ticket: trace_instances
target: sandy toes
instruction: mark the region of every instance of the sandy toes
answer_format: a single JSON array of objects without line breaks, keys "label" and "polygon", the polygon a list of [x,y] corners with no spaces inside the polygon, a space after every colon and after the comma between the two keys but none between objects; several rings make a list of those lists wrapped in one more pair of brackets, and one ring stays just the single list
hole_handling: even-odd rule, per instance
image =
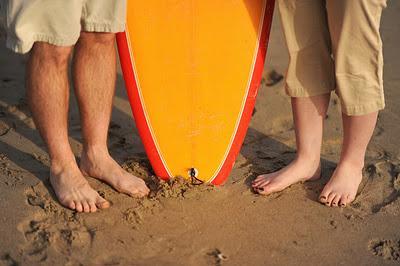
[{"label": "sandy toes", "polygon": [[293,184],[310,180],[315,180],[321,178],[321,167],[320,162],[316,160],[314,161],[306,160],[304,161],[297,159],[291,163],[287,166],[276,172],[268,174],[264,174],[259,176],[252,182],[252,186],[254,191],[262,195],[268,195],[272,193],[281,191]]},{"label": "sandy toes", "polygon": [[50,171],[50,182],[54,190],[57,197],[62,205],[73,210],[80,212],[95,212],[99,209],[104,209],[110,206],[109,202],[100,196],[89,184],[80,171],[76,163],[70,163],[65,166],[56,166],[53,164]]},{"label": "sandy toes", "polygon": [[343,164],[339,164],[337,167],[328,183],[325,186],[319,198],[320,202],[328,206],[338,207],[336,206],[344,207],[355,199],[357,191],[362,179],[362,168]]}]

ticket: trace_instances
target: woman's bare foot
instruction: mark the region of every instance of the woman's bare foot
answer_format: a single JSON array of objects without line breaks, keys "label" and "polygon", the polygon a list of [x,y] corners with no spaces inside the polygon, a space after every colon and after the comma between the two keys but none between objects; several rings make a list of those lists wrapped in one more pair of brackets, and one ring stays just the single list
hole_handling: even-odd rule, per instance
[{"label": "woman's bare foot", "polygon": [[94,212],[98,209],[104,209],[110,206],[109,202],[100,196],[95,190],[91,188],[89,184],[80,171],[75,161],[61,164],[53,162],[50,171],[50,182],[54,190],[57,197],[62,205],[73,210],[80,212]]},{"label": "woman's bare foot", "polygon": [[343,163],[339,163],[332,176],[328,183],[325,186],[319,198],[320,202],[328,206],[332,206],[337,207],[337,206],[344,207],[355,199],[357,191],[362,179],[362,166],[355,165]]},{"label": "woman's bare foot", "polygon": [[97,150],[97,151],[91,150],[93,151],[84,151],[81,157],[80,168],[83,174],[91,177],[96,178],[107,183],[119,192],[124,193],[133,197],[143,197],[147,195],[150,191],[143,180],[129,173],[122,169],[118,163],[114,160],[112,158],[107,151],[103,150],[101,151]]},{"label": "woman's bare foot", "polygon": [[255,192],[263,195],[267,195],[272,193],[281,191],[293,184],[309,180],[314,180],[319,179],[321,175],[321,171],[320,160],[311,160],[306,158],[304,159],[299,159],[297,158],[287,166],[276,172],[268,174],[260,175],[252,182],[252,186]]}]

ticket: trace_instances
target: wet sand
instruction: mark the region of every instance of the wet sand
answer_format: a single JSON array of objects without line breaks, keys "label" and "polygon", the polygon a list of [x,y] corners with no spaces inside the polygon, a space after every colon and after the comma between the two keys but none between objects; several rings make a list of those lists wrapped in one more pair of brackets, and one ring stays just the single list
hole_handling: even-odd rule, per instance
[{"label": "wet sand", "polygon": [[[337,98],[333,98],[326,121],[325,138],[323,146],[323,179],[318,181],[294,185],[283,192],[264,197],[253,194],[248,186],[258,174],[277,170],[290,162],[295,154],[294,133],[289,98],[285,96],[282,80],[271,87],[268,77],[271,69],[284,74],[288,59],[277,15],[274,20],[267,62],[254,116],[242,149],[228,182],[223,187],[193,186],[179,180],[168,183],[158,182],[153,175],[133,122],[121,75],[118,76],[109,143],[112,154],[126,169],[144,178],[152,190],[150,197],[141,201],[118,193],[105,184],[90,178],[90,184],[113,204],[110,209],[92,214],[79,214],[61,207],[55,199],[48,181],[49,160],[24,100],[24,66],[27,58],[12,53],[0,46],[0,209],[0,265],[295,265],[395,265],[400,263],[400,139],[400,55],[398,51],[400,39],[399,1],[389,1],[389,6],[383,16],[382,30],[385,56],[385,83],[387,107],[379,116],[379,122],[368,150],[364,178],[356,201],[345,209],[326,207],[315,201],[334,168],[339,156],[341,141],[340,107]],[[75,153],[79,156],[81,145],[79,118],[75,100],[71,100],[70,141]]]}]

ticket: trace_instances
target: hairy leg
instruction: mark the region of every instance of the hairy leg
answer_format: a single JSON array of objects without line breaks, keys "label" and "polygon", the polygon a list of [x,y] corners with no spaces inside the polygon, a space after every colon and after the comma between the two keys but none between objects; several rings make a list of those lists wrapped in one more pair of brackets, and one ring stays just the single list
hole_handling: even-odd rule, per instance
[{"label": "hairy leg", "polygon": [[51,160],[50,177],[50,181],[60,202],[65,206],[78,211],[93,212],[100,208],[105,208],[109,206],[109,203],[99,196],[97,192],[92,189],[81,173],[76,163],[74,155],[70,147],[68,139],[67,118],[69,99],[68,68],[68,61],[73,47],[59,47],[45,43],[36,43],[32,49],[27,66],[27,96],[34,120],[44,141],[47,146]]},{"label": "hairy leg", "polygon": [[297,153],[295,160],[281,170],[273,173],[260,175],[254,180],[252,185],[255,191],[261,194],[265,195],[282,190],[295,183],[319,178],[321,174],[320,161],[320,153],[322,141],[323,129],[324,121],[329,103],[330,94],[310,97],[292,98],[292,106],[296,137]]},{"label": "hairy leg", "polygon": [[132,196],[142,197],[148,194],[149,190],[143,180],[132,175],[123,170],[110,156],[107,146],[107,139],[112,107],[112,102],[115,90],[116,72],[116,67],[115,34],[111,33],[94,33],[82,32],[79,40],[75,48],[73,63],[73,73],[75,90],[78,100],[81,115],[83,139],[83,150],[81,158],[81,171],[85,174],[101,180],[109,184],[119,191]]},{"label": "hairy leg", "polygon": [[378,112],[374,112],[366,115],[358,116],[349,116],[345,114],[342,115],[344,132],[342,150],[340,160],[337,167],[330,180],[324,188],[320,196],[320,201],[325,204],[331,206],[345,206],[354,200],[360,183],[362,179],[362,170],[364,166],[364,160],[367,146],[371,138],[376,124]]}]

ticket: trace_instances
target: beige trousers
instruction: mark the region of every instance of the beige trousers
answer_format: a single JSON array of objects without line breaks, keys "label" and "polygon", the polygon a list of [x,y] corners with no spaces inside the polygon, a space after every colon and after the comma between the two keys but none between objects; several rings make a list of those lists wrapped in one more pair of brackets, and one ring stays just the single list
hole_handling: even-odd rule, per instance
[{"label": "beige trousers", "polygon": [[382,11],[386,6],[386,0],[278,0],[279,8],[284,32],[290,57],[290,61],[286,78],[286,90],[288,95],[292,97],[307,97],[325,94],[335,90],[341,101],[342,112],[348,115],[363,115],[383,109],[385,105],[383,89],[383,64],[382,43],[379,30]]},{"label": "beige trousers", "polygon": [[0,0],[0,19],[5,25],[7,37],[7,46],[16,52],[25,53],[29,51],[35,42],[40,41],[59,46],[72,46],[77,42],[81,31],[96,32],[119,32],[124,30],[126,14],[126,0]]}]

